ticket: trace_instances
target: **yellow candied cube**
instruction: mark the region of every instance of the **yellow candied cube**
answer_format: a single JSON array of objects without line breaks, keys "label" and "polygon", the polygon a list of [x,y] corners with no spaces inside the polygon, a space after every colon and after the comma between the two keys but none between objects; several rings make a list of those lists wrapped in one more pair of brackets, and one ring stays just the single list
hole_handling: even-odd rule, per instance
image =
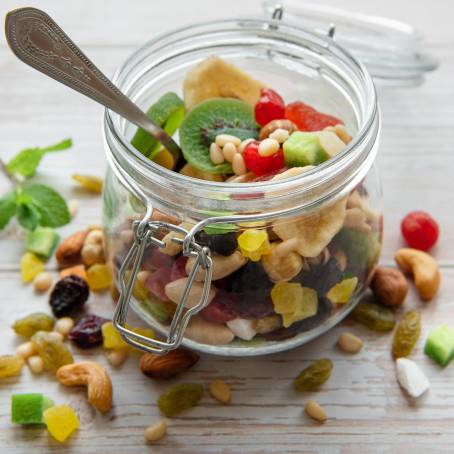
[{"label": "yellow candied cube", "polygon": [[44,270],[44,262],[40,259],[34,254],[30,252],[26,252],[22,257],[20,262],[21,276],[23,282],[26,283],[30,282],[40,273]]},{"label": "yellow candied cube", "polygon": [[266,255],[270,253],[271,249],[269,241],[268,234],[266,230],[248,229],[238,236],[237,241],[241,252],[243,256],[248,258],[254,261],[258,261],[261,259],[262,255]]},{"label": "yellow candied cube", "polygon": [[87,282],[89,286],[92,291],[99,291],[107,289],[111,286],[112,280],[110,270],[107,264],[93,264],[86,272]]},{"label": "yellow candied cube", "polygon": [[49,408],[43,412],[43,418],[44,422],[47,426],[48,431],[58,442],[64,442],[72,433],[78,429],[79,425],[79,420],[73,408],[68,405],[57,405]]},{"label": "yellow candied cube", "polygon": [[337,284],[332,287],[328,292],[326,296],[332,303],[343,304],[347,303],[350,299],[357,286],[358,282],[357,276],[352,278],[348,278],[343,280]]}]

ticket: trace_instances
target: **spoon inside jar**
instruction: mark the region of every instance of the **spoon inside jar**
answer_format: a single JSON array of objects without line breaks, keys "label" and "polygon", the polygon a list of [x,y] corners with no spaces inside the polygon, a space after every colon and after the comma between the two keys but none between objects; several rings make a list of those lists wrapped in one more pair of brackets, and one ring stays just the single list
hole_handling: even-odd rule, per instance
[{"label": "spoon inside jar", "polygon": [[53,20],[48,14],[36,8],[27,7],[14,10],[8,13],[5,20],[5,33],[8,44],[17,57],[25,63],[37,70],[88,97],[117,113],[150,134],[174,155],[176,163],[181,156],[181,150],[177,143],[160,127],[153,122],[143,111],[120,91],[86,56],[73,42]]}]

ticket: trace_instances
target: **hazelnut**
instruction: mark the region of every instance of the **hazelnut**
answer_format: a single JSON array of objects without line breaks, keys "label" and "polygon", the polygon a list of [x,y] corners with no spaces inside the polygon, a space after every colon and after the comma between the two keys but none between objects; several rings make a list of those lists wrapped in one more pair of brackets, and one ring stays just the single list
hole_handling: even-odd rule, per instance
[{"label": "hazelnut", "polygon": [[399,306],[404,303],[408,290],[408,283],[404,275],[398,270],[390,268],[377,267],[370,285],[375,297],[376,301],[381,304],[387,306]]}]

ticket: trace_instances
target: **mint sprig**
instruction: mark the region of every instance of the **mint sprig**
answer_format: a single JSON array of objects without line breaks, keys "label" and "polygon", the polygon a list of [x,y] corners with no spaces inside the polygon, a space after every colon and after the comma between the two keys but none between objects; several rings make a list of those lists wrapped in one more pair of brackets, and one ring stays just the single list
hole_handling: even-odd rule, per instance
[{"label": "mint sprig", "polygon": [[22,150],[5,165],[0,161],[1,167],[14,186],[13,190],[0,197],[0,230],[5,227],[16,214],[19,223],[27,230],[34,230],[37,226],[48,227],[59,227],[68,223],[71,218],[67,205],[63,197],[51,187],[41,184],[35,184],[25,181],[35,174],[42,158],[47,153],[67,149],[72,145],[71,139],[66,139],[54,145],[43,148],[33,148]]}]

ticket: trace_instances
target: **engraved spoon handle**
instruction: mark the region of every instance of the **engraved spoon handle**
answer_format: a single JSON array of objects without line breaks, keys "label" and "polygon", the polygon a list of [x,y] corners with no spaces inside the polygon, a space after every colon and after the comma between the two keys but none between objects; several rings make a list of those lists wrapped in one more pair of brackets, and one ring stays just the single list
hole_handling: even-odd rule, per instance
[{"label": "engraved spoon handle", "polygon": [[112,110],[150,134],[177,157],[181,156],[181,150],[175,141],[162,129],[150,120],[137,105],[129,99],[95,66],[52,19],[48,14],[36,8],[27,7],[14,10],[8,13],[5,20],[5,32],[7,41],[11,49],[20,60],[37,70],[58,81]]}]

